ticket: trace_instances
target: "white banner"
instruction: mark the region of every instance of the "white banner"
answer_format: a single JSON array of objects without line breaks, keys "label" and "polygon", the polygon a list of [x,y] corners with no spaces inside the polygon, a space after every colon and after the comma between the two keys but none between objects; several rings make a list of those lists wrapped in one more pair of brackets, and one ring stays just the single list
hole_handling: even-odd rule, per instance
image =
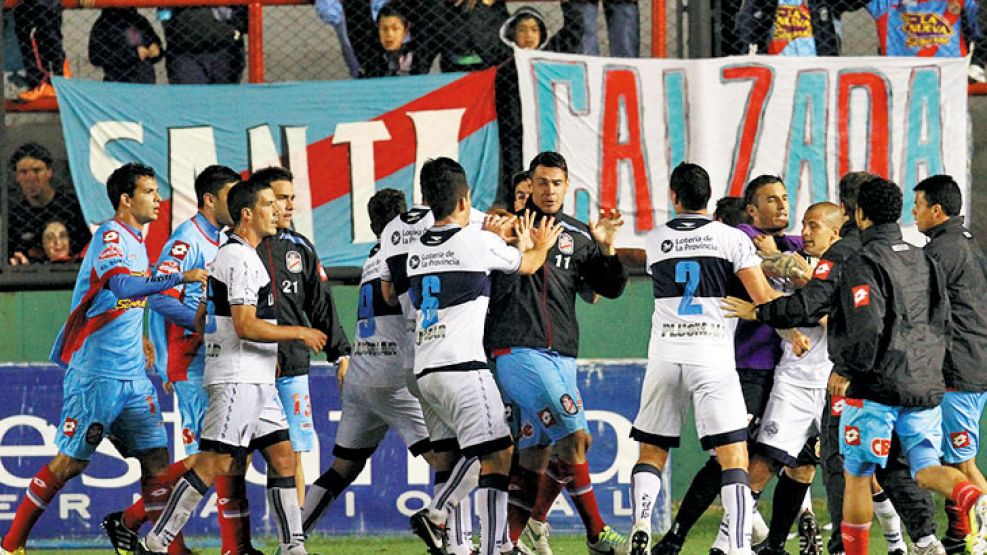
[{"label": "white banner", "polygon": [[525,160],[530,160],[538,151],[555,150],[564,155],[570,167],[570,189],[565,206],[568,213],[583,217],[601,208],[619,207],[627,221],[619,245],[640,247],[648,231],[669,218],[667,183],[671,170],[683,160],[700,164],[710,173],[714,201],[722,196],[740,196],[747,181],[763,173],[781,176],[787,185],[795,234],[800,216],[813,201],[836,200],[838,178],[848,171],[869,170],[899,183],[905,194],[903,221],[907,237],[918,240],[911,213],[914,185],[928,175],[948,173],[960,184],[967,206],[969,201],[966,59],[960,58],[903,58],[879,57],[804,58],[769,56],[750,56],[700,60],[618,59],[567,55],[519,49],[515,52],[523,110]]}]

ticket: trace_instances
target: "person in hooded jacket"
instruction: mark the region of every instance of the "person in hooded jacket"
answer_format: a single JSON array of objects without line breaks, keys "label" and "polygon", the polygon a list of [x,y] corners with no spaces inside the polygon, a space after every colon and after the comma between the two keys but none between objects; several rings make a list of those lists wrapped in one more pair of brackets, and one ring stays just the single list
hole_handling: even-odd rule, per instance
[{"label": "person in hooded jacket", "polygon": [[[523,6],[504,22],[500,29],[500,40],[510,47],[568,53],[575,53],[579,49],[583,28],[582,17],[577,6],[567,0],[560,2],[563,17],[563,26],[551,37],[544,17],[535,7]],[[501,149],[502,175],[506,176],[497,195],[497,200],[508,206],[513,205],[514,185],[508,177],[519,171],[527,169],[522,157],[522,139],[521,104],[519,96],[517,69],[512,55],[498,67],[496,79],[496,99]]]},{"label": "person in hooded jacket", "polygon": [[102,10],[92,28],[89,40],[89,57],[92,64],[104,70],[104,81],[153,84],[156,79],[153,65],[162,59],[163,53],[161,40],[147,19],[138,12],[136,8],[107,8]]}]

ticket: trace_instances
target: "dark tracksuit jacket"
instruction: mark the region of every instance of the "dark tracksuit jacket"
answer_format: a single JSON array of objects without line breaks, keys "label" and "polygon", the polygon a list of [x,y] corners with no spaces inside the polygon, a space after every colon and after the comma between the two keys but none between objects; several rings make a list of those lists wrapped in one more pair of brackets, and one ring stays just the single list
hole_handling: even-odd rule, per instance
[{"label": "dark tracksuit jacket", "polygon": [[[350,355],[350,345],[341,325],[329,284],[314,247],[305,237],[289,229],[279,229],[275,236],[265,238],[258,246],[257,251],[271,277],[279,325],[309,326],[325,332],[328,338],[324,351],[329,361],[336,361],[340,356]],[[278,343],[278,377],[306,375],[309,371],[310,361],[309,350],[303,343],[296,341]]]}]

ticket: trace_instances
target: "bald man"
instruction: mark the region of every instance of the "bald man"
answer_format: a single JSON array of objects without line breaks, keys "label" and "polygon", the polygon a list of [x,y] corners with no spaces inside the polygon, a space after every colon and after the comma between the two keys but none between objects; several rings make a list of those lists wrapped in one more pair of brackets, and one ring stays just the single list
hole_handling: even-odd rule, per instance
[{"label": "bald man", "polygon": [[[795,335],[790,330],[778,331],[784,337],[782,358],[776,367],[774,383],[757,436],[749,471],[751,490],[761,492],[780,467],[785,466],[783,480],[792,480],[801,484],[811,484],[815,473],[815,465],[796,462],[802,449],[817,444],[821,417],[826,401],[826,387],[832,364],[828,357],[825,326],[826,316],[816,326],[798,328]],[[810,206],[803,217],[801,234],[804,244],[804,253],[813,259],[817,259],[840,239],[840,229],[844,222],[843,213],[838,205],[828,202],[822,202]],[[797,512],[775,510],[773,514],[765,554],[784,553],[784,544]],[[724,308],[736,313],[753,313],[754,304],[734,297],[727,297],[724,301]],[[813,269],[813,277],[820,277],[828,271],[824,264]],[[802,341],[808,339],[808,346]]]}]

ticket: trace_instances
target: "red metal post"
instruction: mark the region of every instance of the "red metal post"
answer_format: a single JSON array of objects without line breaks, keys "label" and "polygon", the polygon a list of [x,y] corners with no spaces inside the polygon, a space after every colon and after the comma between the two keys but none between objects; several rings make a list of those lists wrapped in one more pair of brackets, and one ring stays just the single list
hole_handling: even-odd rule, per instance
[{"label": "red metal post", "polygon": [[652,18],[651,33],[652,57],[659,58],[664,58],[667,56],[666,49],[667,38],[666,17],[666,0],[652,0]]},{"label": "red metal post", "polygon": [[250,2],[248,6],[248,81],[251,83],[264,83],[264,56],[263,47],[264,43],[263,34],[263,5],[259,2]]}]

